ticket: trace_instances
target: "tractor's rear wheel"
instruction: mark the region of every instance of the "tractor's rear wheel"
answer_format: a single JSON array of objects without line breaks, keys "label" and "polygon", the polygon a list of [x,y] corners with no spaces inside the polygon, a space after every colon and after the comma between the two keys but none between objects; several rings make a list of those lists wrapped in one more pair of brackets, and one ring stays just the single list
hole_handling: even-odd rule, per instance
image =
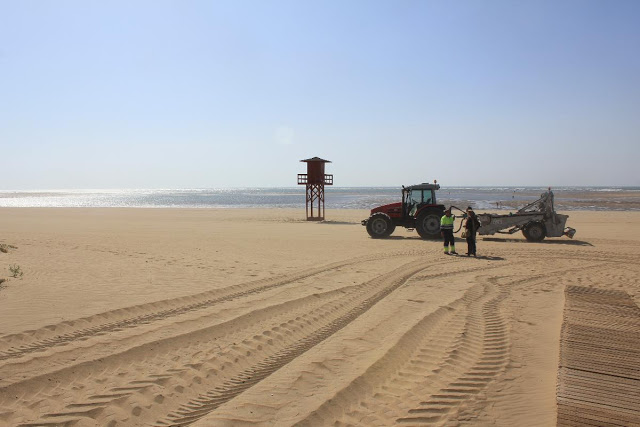
[{"label": "tractor's rear wheel", "polygon": [[523,234],[526,239],[531,242],[539,242],[543,240],[546,236],[546,230],[543,224],[539,222],[532,222],[527,224],[523,230]]},{"label": "tractor's rear wheel", "polygon": [[440,220],[442,216],[442,212],[434,210],[428,210],[420,213],[416,220],[416,230],[421,237],[425,239],[435,239],[439,238],[440,234]]},{"label": "tractor's rear wheel", "polygon": [[383,238],[387,237],[392,234],[395,229],[395,225],[389,216],[383,213],[376,213],[371,216],[367,222],[366,228],[369,235],[373,238]]}]

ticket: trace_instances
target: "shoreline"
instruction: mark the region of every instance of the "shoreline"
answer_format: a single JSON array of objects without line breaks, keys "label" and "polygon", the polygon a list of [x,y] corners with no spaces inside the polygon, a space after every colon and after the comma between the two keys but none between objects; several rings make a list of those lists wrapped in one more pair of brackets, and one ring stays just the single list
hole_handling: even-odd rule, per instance
[{"label": "shoreline", "polygon": [[[304,188],[263,189],[191,190],[142,190],[96,191],[92,190],[37,192],[24,192],[0,193],[0,208],[29,207],[112,208],[231,209],[304,209]],[[486,210],[497,209],[501,211],[515,210],[539,198],[539,190],[528,190],[465,188],[439,189],[438,196],[439,202],[448,205],[471,205],[478,210]],[[640,211],[640,190],[610,191],[579,191],[570,188],[563,190],[555,190],[556,211],[602,211],[606,210],[625,211]],[[354,209],[370,209],[376,206],[400,201],[400,190],[389,188],[363,188],[358,191],[348,188],[326,188],[326,207],[331,210]]]}]

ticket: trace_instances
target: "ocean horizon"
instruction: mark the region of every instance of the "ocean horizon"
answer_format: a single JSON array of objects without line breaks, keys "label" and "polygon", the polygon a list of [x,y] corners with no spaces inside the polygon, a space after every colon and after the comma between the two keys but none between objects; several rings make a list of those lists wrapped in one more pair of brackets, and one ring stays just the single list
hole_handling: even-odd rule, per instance
[{"label": "ocean horizon", "polygon": [[[0,190],[0,207],[103,208],[297,208],[305,208],[305,187],[289,187],[194,188],[190,189],[68,189],[46,190]],[[548,187],[472,186],[442,188],[437,193],[438,203],[463,207],[470,205],[479,210],[495,209],[502,210],[513,210],[537,199]],[[581,187],[553,187],[557,210],[640,210],[640,187]],[[340,187],[326,186],[325,191],[325,205],[327,209],[367,209],[401,200],[400,187]]]}]

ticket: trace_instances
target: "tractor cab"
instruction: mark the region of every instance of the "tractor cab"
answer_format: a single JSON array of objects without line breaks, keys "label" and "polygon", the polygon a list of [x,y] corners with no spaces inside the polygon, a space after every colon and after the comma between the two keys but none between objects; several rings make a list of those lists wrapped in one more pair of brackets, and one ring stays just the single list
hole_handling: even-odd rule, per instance
[{"label": "tractor cab", "polygon": [[435,191],[441,187],[437,184],[432,184],[424,183],[407,187],[403,187],[402,194],[403,216],[414,218],[417,212],[421,210],[424,206],[431,205],[436,205],[436,196]]}]

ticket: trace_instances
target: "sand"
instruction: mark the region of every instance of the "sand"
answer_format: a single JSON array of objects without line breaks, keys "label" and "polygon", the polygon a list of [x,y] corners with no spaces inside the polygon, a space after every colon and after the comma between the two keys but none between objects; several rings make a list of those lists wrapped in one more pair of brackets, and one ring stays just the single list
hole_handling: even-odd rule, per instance
[{"label": "sand", "polygon": [[[420,240],[415,232],[397,229],[391,239],[371,240],[359,223],[369,212],[352,210],[328,211],[325,223],[305,222],[303,210],[52,209],[0,208],[0,241],[8,252],[0,252],[0,293],[0,425],[136,426],[141,425],[253,426],[324,425],[471,425],[526,426],[555,425],[556,415],[556,381],[565,286],[574,285],[623,290],[640,301],[640,212],[569,212],[568,225],[578,230],[573,241],[565,237],[531,244],[518,235],[478,239],[479,259],[443,256],[441,242]],[[19,266],[24,276],[12,279],[9,266]],[[466,242],[458,241],[458,253],[466,252]]]}]

